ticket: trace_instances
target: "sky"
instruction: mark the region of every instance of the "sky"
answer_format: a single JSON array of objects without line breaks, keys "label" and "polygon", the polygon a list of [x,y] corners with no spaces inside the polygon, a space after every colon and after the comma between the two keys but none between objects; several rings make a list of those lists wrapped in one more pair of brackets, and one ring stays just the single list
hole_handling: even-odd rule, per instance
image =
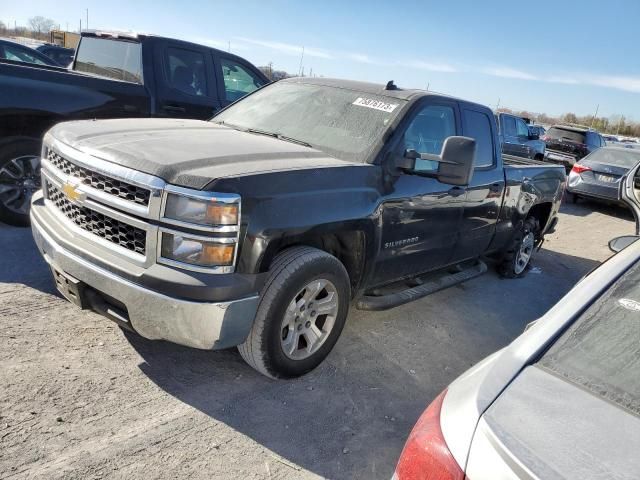
[{"label": "sky", "polygon": [[489,105],[554,115],[571,112],[581,115],[594,114],[598,107],[598,117],[619,114],[640,122],[640,0],[565,0],[507,1],[499,0],[383,1],[335,0],[319,1],[254,0],[230,1],[100,0],[26,1],[0,0],[0,20],[9,25],[27,25],[28,18],[37,15],[53,18],[63,29],[77,30],[81,17],[85,28],[85,9],[89,9],[89,28],[128,30],[175,37],[231,51],[260,66],[273,62],[273,68],[293,73],[300,72],[301,56],[305,74],[361,80],[383,83],[393,79],[399,87],[428,89]]}]

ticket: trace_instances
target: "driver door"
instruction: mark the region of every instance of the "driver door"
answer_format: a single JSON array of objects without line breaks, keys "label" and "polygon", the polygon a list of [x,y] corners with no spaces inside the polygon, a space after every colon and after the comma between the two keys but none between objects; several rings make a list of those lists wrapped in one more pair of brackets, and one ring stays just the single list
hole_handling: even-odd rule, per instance
[{"label": "driver door", "polygon": [[[394,183],[382,206],[382,232],[380,250],[375,266],[372,284],[378,285],[443,267],[450,263],[458,241],[458,233],[461,225],[467,188],[445,184],[434,178],[420,174],[437,171],[438,162],[417,159],[414,172],[402,173],[395,178]],[[393,149],[395,155],[403,155],[407,149],[413,149],[420,153],[440,154],[445,139],[451,136],[459,135],[461,131],[458,102],[428,98],[417,106]]]}]

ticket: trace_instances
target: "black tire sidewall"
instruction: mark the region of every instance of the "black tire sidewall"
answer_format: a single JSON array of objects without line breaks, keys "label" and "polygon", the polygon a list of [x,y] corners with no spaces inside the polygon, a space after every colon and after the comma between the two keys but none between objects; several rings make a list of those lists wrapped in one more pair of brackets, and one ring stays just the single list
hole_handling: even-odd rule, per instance
[{"label": "black tire sidewall", "polygon": [[[13,137],[0,142],[0,168],[4,166],[6,162],[23,155],[35,155],[40,157],[41,149],[41,141],[30,137]],[[29,226],[29,215],[21,215],[8,209],[0,202],[0,221],[16,226]]]},{"label": "black tire sidewall", "polygon": [[516,263],[518,258],[518,254],[522,243],[526,235],[530,232],[536,233],[537,221],[532,218],[527,218],[521,225],[513,238],[510,247],[504,257],[501,265],[499,271],[502,276],[509,278],[519,278],[524,276],[530,267],[532,256],[522,272],[516,274]]},{"label": "black tire sidewall", "polygon": [[[271,374],[277,377],[286,378],[296,377],[305,374],[319,365],[331,351],[338,339],[345,324],[349,306],[350,294],[350,288],[348,278],[344,269],[337,259],[328,255],[312,260],[305,268],[297,269],[292,275],[287,268],[281,272],[271,286],[280,289],[276,292],[273,300],[264,311],[258,313],[266,316],[262,339],[267,361],[266,365]],[[322,346],[311,356],[302,360],[295,360],[288,358],[282,350],[281,341],[281,323],[290,302],[303,286],[312,281],[320,278],[330,281],[336,288],[338,296],[339,307],[334,326],[329,336]]]}]

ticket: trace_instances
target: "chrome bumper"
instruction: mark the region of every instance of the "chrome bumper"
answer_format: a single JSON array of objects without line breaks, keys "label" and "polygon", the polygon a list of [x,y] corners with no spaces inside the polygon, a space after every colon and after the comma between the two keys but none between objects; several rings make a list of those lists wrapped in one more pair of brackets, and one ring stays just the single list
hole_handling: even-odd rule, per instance
[{"label": "chrome bumper", "polygon": [[[59,242],[56,233],[56,224],[47,217],[46,208],[33,205],[31,212],[31,222],[34,239],[46,261],[57,270],[69,275],[95,290],[122,303],[127,309],[129,323],[136,332],[147,339],[165,340],[186,346],[202,349],[215,349],[226,348],[240,344],[246,339],[254,319],[258,303],[258,295],[233,301],[212,303],[192,301],[175,298],[156,292],[122,278],[115,274],[97,266],[69,251]],[[38,193],[34,198],[34,203],[40,199],[42,194]]]}]

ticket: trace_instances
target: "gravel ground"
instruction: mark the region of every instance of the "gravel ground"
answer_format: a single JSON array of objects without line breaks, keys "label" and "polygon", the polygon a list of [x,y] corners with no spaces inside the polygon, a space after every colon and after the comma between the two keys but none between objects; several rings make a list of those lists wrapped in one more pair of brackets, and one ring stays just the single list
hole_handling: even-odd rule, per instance
[{"label": "gravel ground", "polygon": [[510,342],[532,321],[545,312],[584,275],[608,257],[607,241],[618,235],[634,233],[630,215],[620,209],[587,202],[564,206],[557,232],[548,239],[528,276],[520,280],[501,280],[494,272],[394,310],[375,313],[352,310],[342,337],[324,365],[305,377],[291,382],[267,380],[244,364],[236,350],[214,352],[197,351],[163,342],[151,342],[121,331],[116,325],[95,314],[78,310],[56,295],[47,267],[38,255],[29,230],[0,226],[0,478],[248,478],[284,478],[389,479],[411,426],[429,402],[451,381],[480,359]]}]

